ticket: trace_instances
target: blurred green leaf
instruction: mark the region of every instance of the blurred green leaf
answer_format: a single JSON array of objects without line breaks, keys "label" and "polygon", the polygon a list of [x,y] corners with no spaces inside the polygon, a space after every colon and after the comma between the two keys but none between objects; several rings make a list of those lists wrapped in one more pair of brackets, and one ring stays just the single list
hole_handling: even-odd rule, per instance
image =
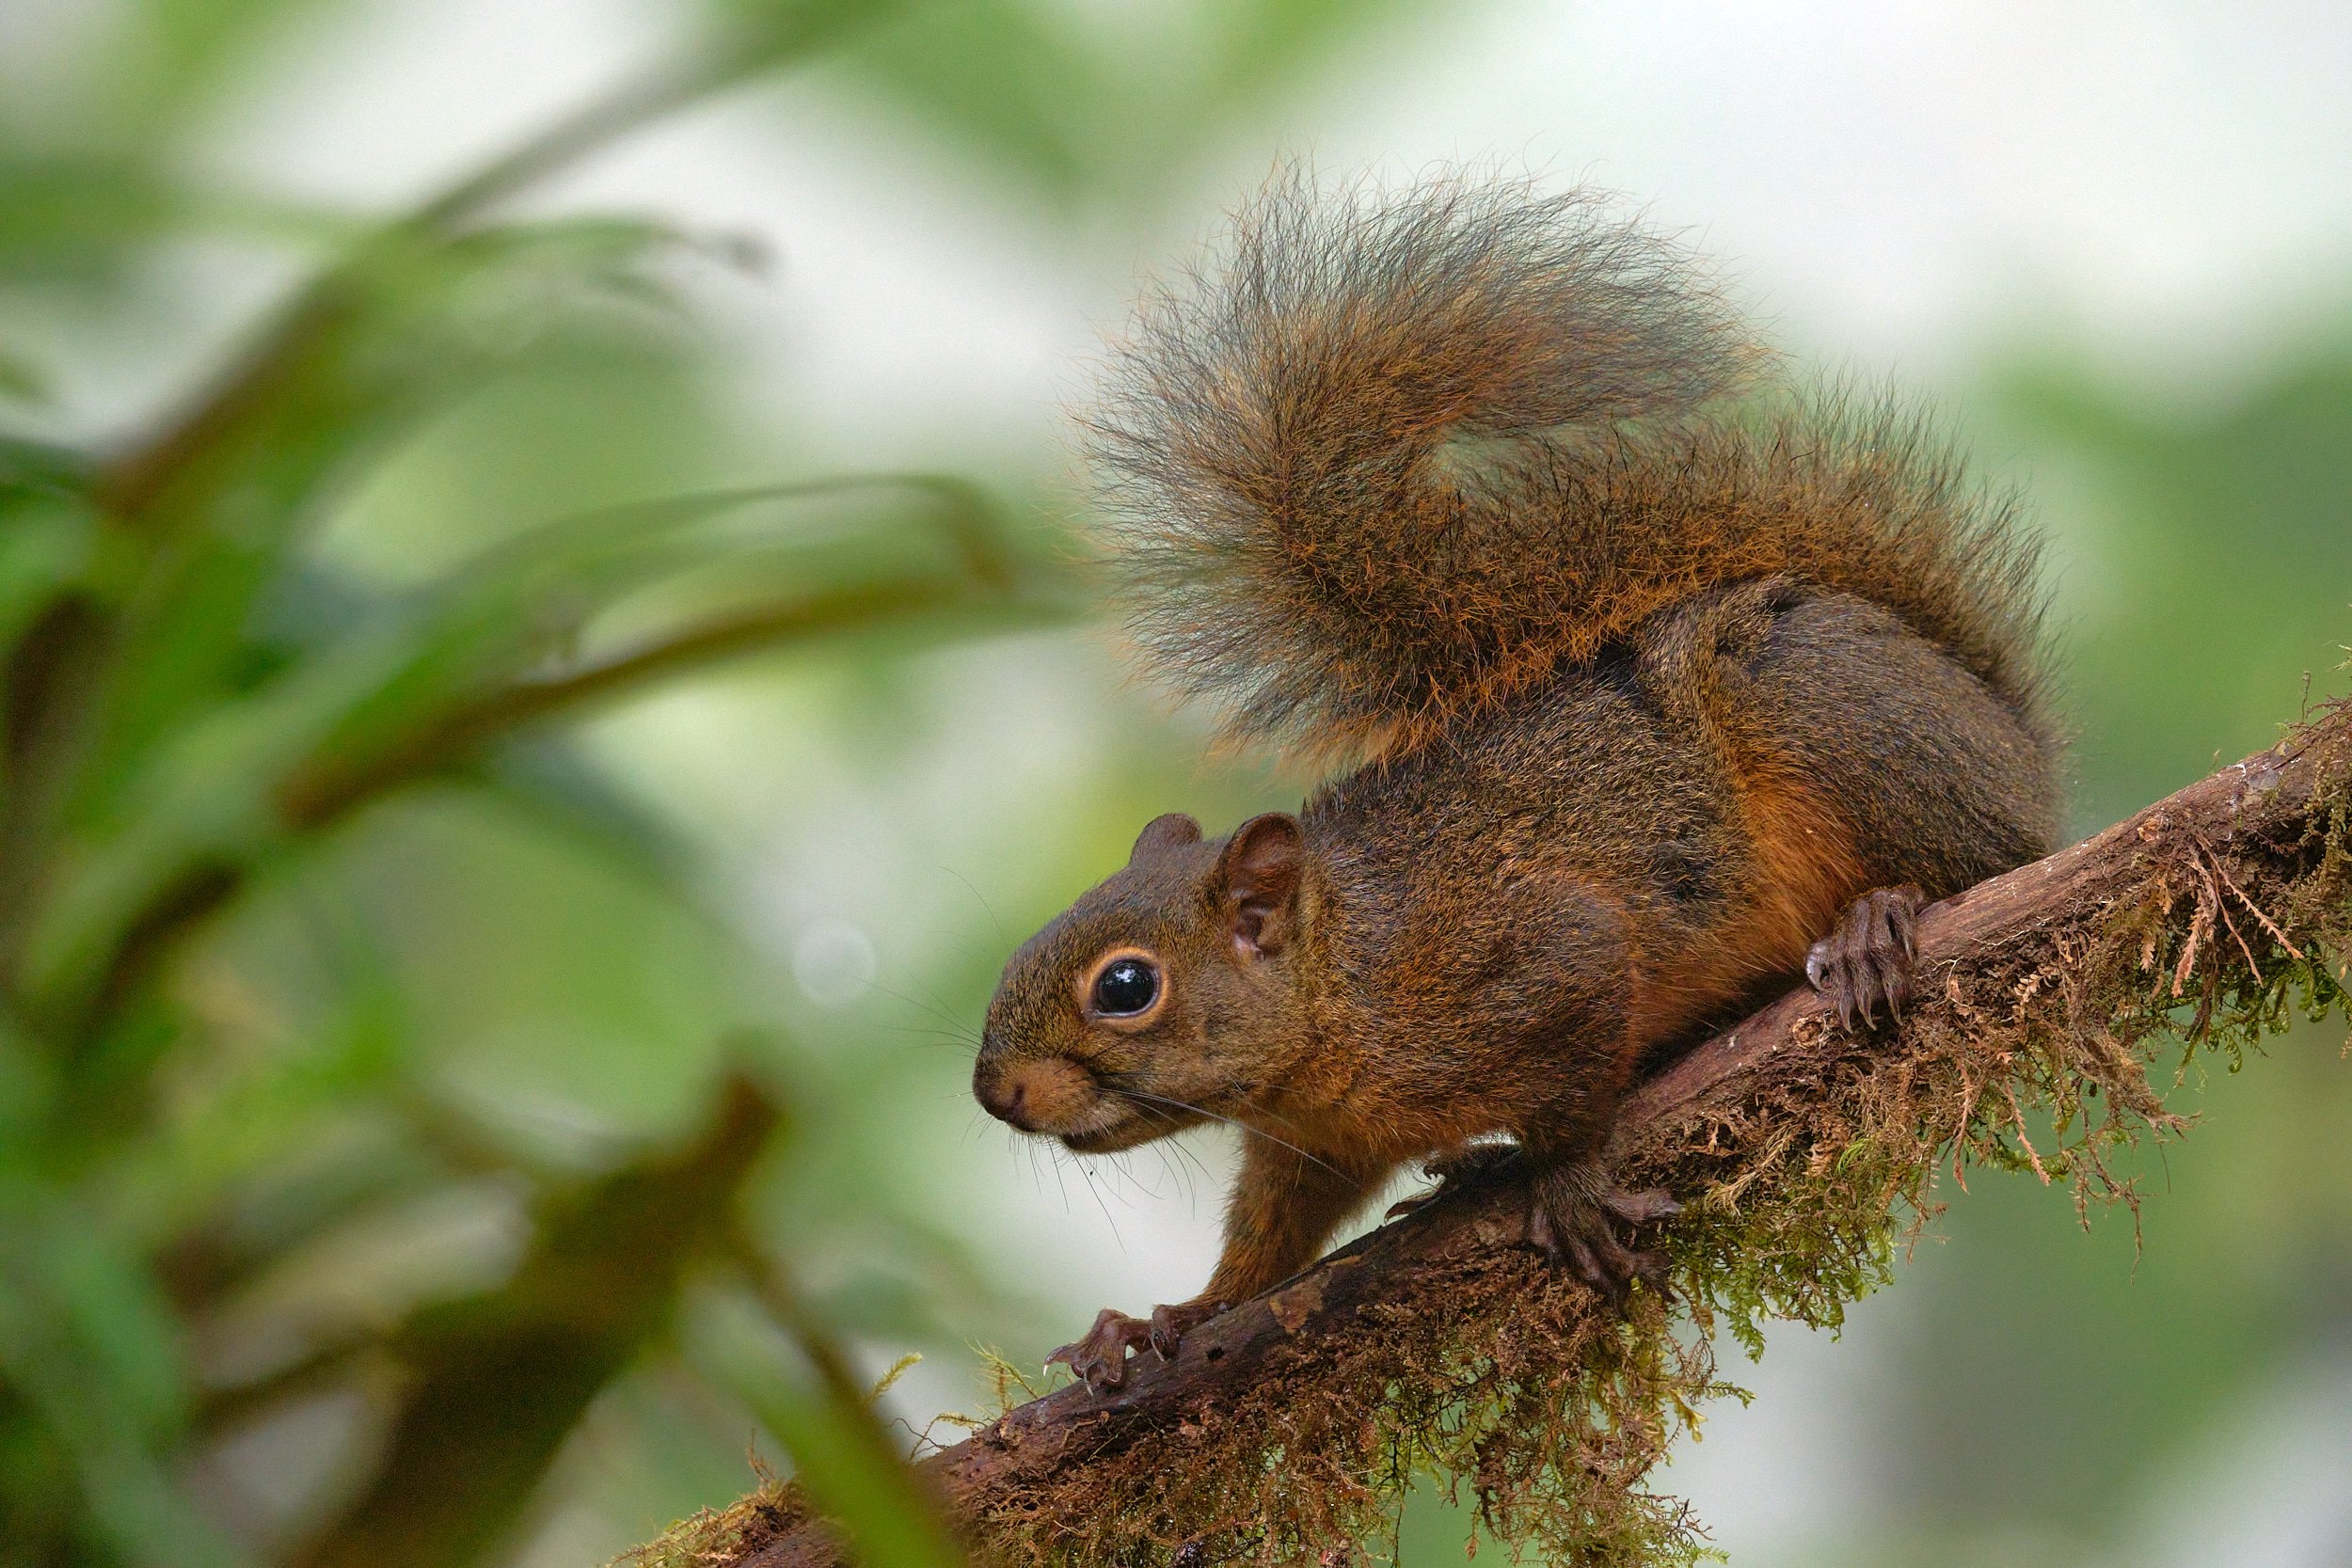
[{"label": "blurred green leaf", "polygon": [[0,647],[15,647],[35,617],[70,588],[87,579],[98,546],[95,515],[71,494],[14,488],[0,481]]},{"label": "blurred green leaf", "polygon": [[0,401],[37,404],[48,402],[52,396],[50,377],[44,370],[28,357],[0,346]]},{"label": "blurred green leaf", "polygon": [[[378,792],[456,765],[518,726],[742,651],[912,619],[956,630],[943,612],[1000,605],[1012,622],[1050,611],[1047,603],[1007,600],[994,585],[1006,569],[986,536],[990,518],[976,492],[922,481],[946,499],[947,576],[892,577],[809,593],[808,554],[837,545],[791,520],[720,529],[702,526],[742,514],[750,503],[799,498],[847,487],[839,481],[682,499],[549,527],[497,548],[378,626],[357,632],[259,692],[215,706],[154,750],[126,791],[120,820],[72,867],[27,942],[27,986],[40,1011],[61,1018],[121,993],[130,958],[144,972],[153,941],[215,905],[257,865]],[[720,571],[741,583],[781,577],[783,593],[658,627],[614,657],[544,667],[598,616],[682,575]]]},{"label": "blurred green leaf", "polygon": [[117,158],[28,154],[0,150],[0,280],[88,285],[117,282],[131,258],[130,246],[161,231],[184,207],[185,198],[151,168]]},{"label": "blurred green leaf", "polygon": [[1072,214],[1087,200],[1152,195],[1200,150],[1204,132],[1265,110],[1331,56],[1416,11],[1438,9],[1423,0],[1220,0],[1174,9],[1118,8],[1091,11],[1023,0],[965,0],[962,4],[928,8],[902,26],[863,40],[842,54],[843,66],[899,114],[929,126],[953,150],[1015,174]]},{"label": "blurred green leaf", "polygon": [[1222,106],[1244,103],[1289,85],[1343,49],[1359,45],[1368,35],[1421,10],[1442,15],[1442,8],[1427,0],[1219,0],[1208,8],[1218,14],[1217,50],[1211,76],[1211,94]]},{"label": "blurred green leaf", "polygon": [[[691,324],[659,269],[681,240],[660,224],[599,217],[497,221],[510,197],[653,117],[799,58],[893,6],[836,3],[738,7],[703,48],[626,82],[406,214],[378,226],[202,188],[174,138],[304,4],[159,1],[92,24],[71,116],[46,140],[0,134],[0,286],[93,313],[136,297],[164,244],[199,227],[327,248],[326,264],[173,420],[107,456],[0,437],[1,976],[11,1029],[0,1037],[0,1156],[11,1159],[0,1209],[0,1481],[10,1561],[232,1561],[245,1552],[194,1514],[177,1488],[191,1456],[234,1467],[237,1443],[393,1359],[408,1375],[339,1518],[303,1527],[305,1562],[469,1563],[499,1542],[589,1403],[660,1332],[774,1120],[743,1083],[698,1144],[592,1181],[472,1127],[419,1062],[415,977],[396,973],[369,923],[304,904],[308,840],[384,791],[436,775],[532,807],[582,860],[628,854],[667,886],[680,868],[638,810],[549,751],[487,754],[514,730],[758,647],[889,626],[914,639],[1034,619],[1041,607],[998,545],[1002,516],[961,481],[917,478],[848,511],[835,483],[695,498],[560,522],[487,550],[437,582],[396,593],[338,568],[318,546],[320,525],[420,420],[526,369],[560,378],[587,361],[696,364]],[[429,1231],[442,1197],[535,1190],[539,1239],[505,1285],[436,1303],[453,1275],[375,1292],[376,1314],[302,1295],[373,1227],[417,1225],[410,1259],[463,1240]],[[315,947],[318,996],[251,1007],[228,952],[214,951],[173,989],[147,983],[205,914],[253,891]],[[183,1320],[212,1336],[264,1335],[199,1378],[179,1343]],[[380,1312],[428,1302],[388,1340]],[[0,396],[40,390],[11,358]]]},{"label": "blurred green leaf", "polygon": [[104,812],[131,767],[177,719],[227,690],[261,594],[289,568],[289,556],[318,520],[325,488],[348,480],[350,465],[421,416],[532,352],[594,303],[608,273],[634,266],[670,237],[648,225],[552,224],[416,253],[389,247],[374,264],[310,297],[272,348],[232,375],[182,425],[106,475],[102,498],[155,552],[120,606],[104,689],[96,700],[103,721],[90,745],[81,785],[82,810]]},{"label": "blurred green leaf", "polygon": [[87,493],[94,477],[94,466],[85,454],[68,448],[0,433],[0,504],[32,497],[43,497],[55,499],[73,498],[87,505]]},{"label": "blurred green leaf", "polygon": [[307,11],[326,10],[326,0],[146,0],[138,6],[119,8],[107,16],[99,47],[86,55],[81,87],[86,134],[126,148],[151,145],[217,91],[264,40]]},{"label": "blurred green leaf", "polygon": [[1119,100],[1116,83],[1068,11],[1042,13],[1019,0],[962,0],[927,10],[914,24],[865,41],[847,55],[852,69],[902,112],[928,121],[961,147],[984,152],[1066,202],[1094,180],[1105,149],[1099,143]]},{"label": "blurred green leaf", "polygon": [[903,9],[908,0],[718,0],[712,7],[721,24],[702,48],[624,81],[457,182],[419,207],[400,227],[421,233],[454,231],[472,223],[497,203],[653,119],[764,74],[800,63]]},{"label": "blurred green leaf", "polygon": [[173,1319],[153,1291],[141,1259],[62,1196],[18,1167],[0,1170],[0,1379],[24,1402],[25,1417],[43,1422],[73,1466],[73,1482],[100,1534],[131,1563],[225,1565],[234,1559],[153,1455],[176,1435],[185,1416],[185,1382]]},{"label": "blurred green leaf", "polygon": [[695,1258],[722,1239],[743,1182],[779,1124],[779,1112],[749,1079],[730,1081],[707,1125],[688,1148],[648,1157],[546,1207],[531,1252],[511,1281],[489,1294],[432,1308],[408,1324],[392,1349],[405,1372],[405,1386],[376,1478],[295,1560],[306,1568],[460,1568],[500,1542],[592,1398],[666,1326],[681,1278]]},{"label": "blurred green leaf", "polygon": [[[410,1023],[405,1000],[383,955],[361,948],[367,938],[348,930],[336,932],[336,1016],[323,1028],[308,1029],[296,1049],[254,1053],[244,1061],[216,1049],[200,1063],[183,1063],[191,1080],[173,1085],[179,1104],[159,1117],[153,1132],[106,1166],[99,1183],[113,1231],[153,1249],[196,1230],[232,1196],[337,1126],[338,1112],[405,1098]],[[333,930],[333,914],[314,911],[311,928]],[[181,1046],[192,1057],[202,1036]]]}]

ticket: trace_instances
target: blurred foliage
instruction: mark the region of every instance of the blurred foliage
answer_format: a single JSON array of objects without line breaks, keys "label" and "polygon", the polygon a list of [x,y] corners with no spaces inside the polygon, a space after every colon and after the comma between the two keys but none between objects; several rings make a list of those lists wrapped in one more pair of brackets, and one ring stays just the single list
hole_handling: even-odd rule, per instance
[{"label": "blurred foliage", "polygon": [[2254,386],[2210,407],[2151,407],[2112,384],[2063,364],[2026,362],[1998,377],[1989,410],[2058,482],[2051,502],[2069,531],[2059,603],[2074,710],[2078,822],[2087,829],[2112,821],[2225,762],[2269,744],[2310,698],[2347,689],[2344,663],[2352,639],[2352,341],[2320,340],[2275,365]]},{"label": "blurred foliage", "polygon": [[[670,8],[677,45],[579,110],[389,220],[206,173],[210,128],[272,88],[286,40],[369,9],[355,0],[17,1],[0,104],[0,1564],[585,1561],[743,1490],[755,1432],[894,1563],[944,1555],[900,1486],[853,1368],[866,1349],[1001,1338],[1027,1363],[1071,1326],[1018,1293],[1053,1255],[1040,1235],[986,1255],[964,1163],[906,1159],[969,1128],[963,1038],[1008,945],[1172,805],[1228,819],[1274,798],[1263,777],[1198,768],[1187,742],[1081,674],[1074,643],[980,640],[1068,618],[1058,544],[1030,519],[1031,472],[830,476],[796,431],[751,430],[682,282],[732,264],[732,250],[644,216],[548,213],[515,199],[655,116],[785,71],[823,83],[1064,243],[1133,232],[1214,160],[1422,0],[1216,0],[1179,7],[720,0]],[[2145,1259],[2118,1226],[2081,1238],[2060,1204],[1987,1177],[1919,1262],[1867,1450],[1886,1505],[1818,1560],[1971,1561],[2021,1528],[2075,1545],[2118,1539],[2152,1449],[2191,1450],[2204,1421],[2347,1323],[2344,1079],[2279,1060],[2230,1082],[2221,1114],[2152,1174]],[[1996,379],[1975,410],[1992,450],[2024,456],[2058,534],[2085,828],[2263,743],[2352,633],[2352,350],[2319,345],[2243,397],[2188,412],[2145,406],[2058,356]],[[825,816],[792,850],[889,899],[873,840],[944,817],[981,847],[971,886],[927,887],[919,959],[888,971],[884,1007],[796,1007],[765,964],[742,824],[786,805]],[[613,704],[659,689],[629,721],[675,752],[665,795],[612,766]],[[1000,737],[1002,789],[925,779],[944,735]],[[189,282],[223,260],[280,295],[257,320]],[[1458,1550],[1460,1522],[1415,1513],[1406,1557]],[[1104,1200],[1094,1172],[1053,1168],[1075,1205]],[[1020,809],[963,823],[966,795]],[[1172,1152],[1162,1202],[1194,1181]]]},{"label": "blurred foliage", "polygon": [[[223,110],[263,87],[274,48],[349,7],[337,0],[148,0],[88,11],[1,71],[0,487],[0,1563],[449,1565],[512,1557],[580,1443],[639,1443],[652,1507],[739,1492],[742,1440],[761,1429],[878,1564],[934,1563],[954,1554],[912,1493],[839,1326],[955,1346],[993,1291],[949,1229],[927,1219],[854,1115],[890,1074],[843,1069],[789,1040],[741,937],[712,908],[699,849],[578,745],[580,717],[746,655],[782,652],[872,697],[885,734],[912,721],[895,667],[923,647],[1063,619],[1071,602],[1054,545],[978,483],[946,473],[740,479],[707,340],[675,283],[732,253],[633,215],[514,216],[512,199],[657,117],[833,51],[833,78],[983,154],[1072,210],[1167,179],[1201,129],[1364,28],[1361,8],[1240,1],[1205,10],[1183,77],[1082,17],[1017,6],[913,8],[871,0],[721,0],[680,13],[670,53],[397,216],[358,216],[223,184],[187,149]],[[175,269],[206,245],[289,280],[278,302],[235,328],[175,321]],[[116,371],[129,343],[147,380],[119,391],[134,431],[94,427],[72,399]]]},{"label": "blurred foliage", "polygon": [[[446,1101],[417,1056],[416,1001],[385,952],[380,878],[354,877],[341,830],[383,801],[428,786],[564,822],[567,853],[643,871],[642,832],[526,731],[744,652],[882,634],[935,640],[1053,615],[1043,572],[1016,559],[996,504],[965,482],[889,475],[677,496],[562,517],[487,544],[437,578],[392,586],[357,577],[313,547],[324,520],[424,420],[514,376],[681,363],[693,353],[658,270],[680,241],[653,223],[604,219],[497,220],[501,198],[639,122],[825,42],[861,8],[820,5],[716,28],[711,44],[596,103],[402,217],[345,236],[304,285],[153,432],[115,449],[0,444],[0,1557],[14,1562],[464,1564],[500,1547],[592,1402],[671,1330],[681,1292],[701,1275],[781,1277],[742,1227],[743,1192],[773,1145],[789,1063],[774,1045],[737,1042],[732,1087],[681,1150],[535,1159]],[[103,294],[207,206],[173,182],[175,119],[281,6],[159,6],[128,16],[117,70],[76,101],[137,103],[81,143],[12,148],[0,275]],[[818,1440],[827,1462],[808,1476],[871,1528],[878,1562],[949,1557],[818,1316],[770,1312],[781,1340],[731,1362],[787,1447]],[[261,1518],[202,1502],[254,1442],[269,1449]],[[290,941],[324,960],[283,990],[268,983]],[[358,1402],[324,1454],[304,1418]],[[278,926],[246,964],[218,951]]]},{"label": "blurred foliage", "polygon": [[[1917,1297],[1901,1329],[1902,1382],[1872,1395],[1885,1440],[1878,1475],[1906,1562],[1962,1564],[2022,1538],[2051,1557],[2090,1559],[2146,1536],[2157,1476],[2189,1474],[2206,1463],[2220,1424],[2352,1338],[2351,1079],[2338,1028],[2300,1026],[2239,1074],[2189,1073],[2169,1101],[2201,1123],[2181,1145],[2137,1155],[2133,1173],[2145,1196],[2137,1224],[2104,1221],[2086,1231],[2026,1178],[1973,1181],[1903,1282]],[[2284,355],[2240,394],[2171,406],[2088,369],[2037,356],[1995,372],[1984,392],[1986,443],[2026,454],[2059,537],[2058,610],[2074,725],[2077,830],[2089,832],[2275,739],[2306,705],[2352,687],[2352,339],[2321,337]]]}]

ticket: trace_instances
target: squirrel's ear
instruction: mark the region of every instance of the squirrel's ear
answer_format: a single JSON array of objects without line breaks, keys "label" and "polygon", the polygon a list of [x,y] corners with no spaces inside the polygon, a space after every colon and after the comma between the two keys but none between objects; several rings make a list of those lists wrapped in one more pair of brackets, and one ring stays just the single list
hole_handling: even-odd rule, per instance
[{"label": "squirrel's ear", "polygon": [[1200,826],[1195,818],[1184,813],[1168,813],[1154,818],[1143,828],[1131,851],[1131,863],[1142,860],[1147,854],[1198,843],[1203,835]]},{"label": "squirrel's ear", "polygon": [[1278,952],[1296,935],[1297,923],[1296,896],[1303,864],[1303,838],[1297,818],[1286,813],[1268,813],[1250,819],[1233,832],[1221,857],[1218,872],[1232,922],[1232,940],[1242,956],[1254,958]]}]

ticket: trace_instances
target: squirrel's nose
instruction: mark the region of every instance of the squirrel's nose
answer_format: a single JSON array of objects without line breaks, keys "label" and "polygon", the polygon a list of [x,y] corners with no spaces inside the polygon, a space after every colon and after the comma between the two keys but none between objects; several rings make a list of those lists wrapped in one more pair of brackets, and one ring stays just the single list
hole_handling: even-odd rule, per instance
[{"label": "squirrel's nose", "polygon": [[976,1068],[974,1086],[977,1099],[991,1115],[1024,1132],[1060,1133],[1092,1110],[1102,1095],[1086,1069],[1063,1056],[1041,1056]]},{"label": "squirrel's nose", "polygon": [[975,1085],[976,1097],[990,1115],[1022,1131],[1036,1130],[1026,1117],[1027,1087],[1024,1075],[1017,1072],[983,1075]]}]

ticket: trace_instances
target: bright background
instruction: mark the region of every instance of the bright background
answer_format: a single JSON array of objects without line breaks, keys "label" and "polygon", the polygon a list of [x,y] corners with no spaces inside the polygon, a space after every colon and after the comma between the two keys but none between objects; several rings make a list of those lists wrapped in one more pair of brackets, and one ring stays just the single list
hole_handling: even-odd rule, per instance
[{"label": "bright background", "polygon": [[[978,480],[1029,541],[1084,518],[1064,419],[1138,274],[1182,254],[1284,151],[1400,178],[1438,161],[1483,160],[1618,189],[1719,256],[1772,337],[1804,361],[1893,373],[1947,409],[1994,477],[2026,483],[2050,533],[2081,832],[2271,741],[2312,696],[2343,691],[2352,605],[2352,21],[2330,4],[1343,4],[1336,0],[971,0],[910,8],[828,55],[663,120],[533,190],[507,212],[647,215],[695,238],[654,269],[678,309],[513,355],[413,409],[318,489],[269,612],[326,628],[457,569],[490,541],[605,503],[846,472],[920,469]],[[798,1131],[755,1180],[755,1222],[876,1376],[909,1349],[927,1357],[888,1396],[910,1428],[986,1403],[974,1345],[1031,1366],[1101,1307],[1182,1299],[1206,1276],[1228,1149],[1216,1136],[1091,1164],[1013,1142],[969,1103],[967,1044],[1004,954],[1171,808],[1224,826],[1301,784],[1200,763],[1198,725],[1126,684],[1108,641],[1084,626],[836,643],[733,663],[529,738],[499,774],[410,788],[284,853],[176,954],[164,983],[166,1108],[112,1155],[145,1177],[42,1167],[91,1234],[120,1238],[121,1311],[90,1317],[91,1365],[156,1389],[139,1443],[220,1560],[310,1560],[381,1464],[404,1323],[497,1289],[529,1249],[541,1197],[691,1132],[732,1051],[789,1085]],[[1737,1564],[2344,1564],[2352,1556],[2352,1085],[2330,1024],[2174,1101],[2209,1124],[2145,1162],[2140,1232],[2017,1178],[1982,1174],[1841,1338],[1785,1332],[1671,1473]],[[0,0],[0,430],[103,448],[176,407],[358,219],[412,202],[733,8],[596,0]],[[489,1543],[444,1559],[574,1568],[746,1489],[759,1401],[738,1301],[689,1282],[685,1313],[632,1347],[545,1471],[517,1481]],[[153,1501],[42,1414],[27,1286],[0,1333],[0,1563],[176,1559],[183,1535],[103,1521]],[[273,1237],[200,1291],[167,1266],[192,1234]],[[290,1097],[271,1088],[348,1046],[361,1019],[373,1065]],[[380,1184],[344,1180],[392,1124],[420,1155]],[[1450,1561],[1458,1524],[1417,1507],[1405,1556]],[[281,1389],[270,1377],[329,1343],[351,1353]],[[159,1182],[166,1219],[124,1217]]]}]

